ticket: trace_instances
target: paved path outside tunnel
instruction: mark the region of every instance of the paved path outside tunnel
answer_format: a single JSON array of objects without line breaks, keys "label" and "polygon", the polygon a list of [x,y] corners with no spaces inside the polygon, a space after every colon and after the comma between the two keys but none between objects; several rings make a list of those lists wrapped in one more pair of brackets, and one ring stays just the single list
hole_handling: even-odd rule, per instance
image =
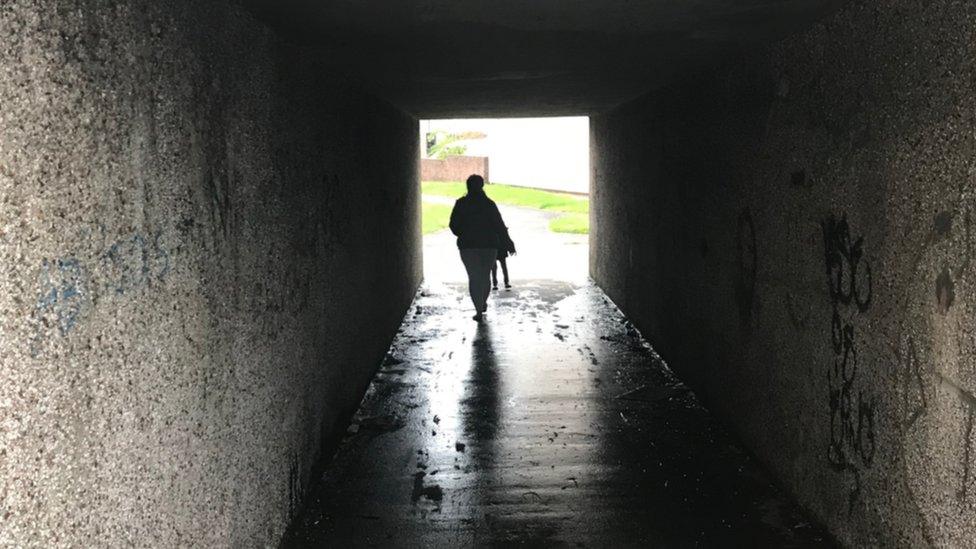
[{"label": "paved path outside tunnel", "polygon": [[[773,487],[761,469],[702,408],[693,394],[678,381],[598,288],[579,276],[572,280],[518,278],[512,291],[493,293],[486,323],[471,322],[466,285],[444,270],[423,285],[335,457],[311,495],[311,503],[285,542],[286,547],[392,546],[431,547],[536,545],[604,547],[652,546],[656,547],[721,546],[797,547],[830,545],[793,504]],[[445,245],[430,237],[428,247]],[[518,257],[527,263],[533,259],[528,253]]]},{"label": "paved path outside tunnel", "polygon": [[[587,258],[588,236],[554,233],[548,230],[548,221],[560,214],[552,212],[500,205],[499,209],[519,252],[508,260],[512,280],[541,279],[559,280],[582,283],[587,280],[588,267]],[[448,229],[425,236],[424,241],[424,256],[425,278],[426,282],[462,282],[466,280],[466,274],[460,261],[455,238]],[[441,199],[442,203],[453,205],[453,199]]]}]

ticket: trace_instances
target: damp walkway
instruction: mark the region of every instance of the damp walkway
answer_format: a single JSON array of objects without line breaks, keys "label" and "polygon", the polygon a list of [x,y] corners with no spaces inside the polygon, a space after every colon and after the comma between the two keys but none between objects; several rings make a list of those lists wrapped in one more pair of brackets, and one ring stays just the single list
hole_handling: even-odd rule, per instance
[{"label": "damp walkway", "polygon": [[427,283],[418,295],[336,453],[285,542],[285,547],[346,547],[353,546],[440,547],[492,546],[677,547],[701,546],[816,547],[830,546],[824,535],[771,482],[761,468],[708,413],[600,291],[590,283],[543,280],[517,280],[514,289],[493,294],[485,323],[473,323],[465,286],[460,283]]}]

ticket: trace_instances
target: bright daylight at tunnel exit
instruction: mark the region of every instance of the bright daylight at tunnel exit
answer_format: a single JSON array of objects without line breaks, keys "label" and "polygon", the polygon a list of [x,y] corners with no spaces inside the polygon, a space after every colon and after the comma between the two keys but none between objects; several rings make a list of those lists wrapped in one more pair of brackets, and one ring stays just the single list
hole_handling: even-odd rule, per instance
[{"label": "bright daylight at tunnel exit", "polygon": [[586,281],[588,272],[589,194],[589,144],[588,121],[586,117],[444,120],[420,120],[420,150],[421,219],[423,238],[424,278],[427,283],[465,283],[465,293],[468,277],[459,255],[458,227],[450,227],[455,201],[469,193],[465,182],[470,175],[482,176],[484,194],[497,205],[507,232],[500,241],[492,276],[488,278],[491,290],[502,289],[501,297],[519,285],[505,284],[514,280]]},{"label": "bright daylight at tunnel exit", "polygon": [[0,3],[0,547],[976,547],[976,78],[976,3],[962,0],[676,0],[672,2],[516,0],[25,0]]}]

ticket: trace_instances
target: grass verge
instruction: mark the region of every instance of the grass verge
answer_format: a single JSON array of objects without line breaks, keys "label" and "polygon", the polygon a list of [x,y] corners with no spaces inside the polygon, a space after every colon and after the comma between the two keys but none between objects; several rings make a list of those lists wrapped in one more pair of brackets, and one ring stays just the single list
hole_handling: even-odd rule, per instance
[{"label": "grass verge", "polygon": [[581,234],[589,234],[589,214],[569,213],[550,220],[549,225],[549,229],[554,232],[560,233]]},{"label": "grass verge", "polygon": [[438,231],[448,227],[452,207],[447,205],[422,201],[422,233],[424,235]]},{"label": "grass verge", "polygon": [[[500,184],[490,184],[486,186],[486,192],[496,203],[551,211],[582,214],[589,213],[589,199],[561,193]],[[426,181],[421,183],[423,194],[458,198],[466,193],[466,188],[463,182]]]}]

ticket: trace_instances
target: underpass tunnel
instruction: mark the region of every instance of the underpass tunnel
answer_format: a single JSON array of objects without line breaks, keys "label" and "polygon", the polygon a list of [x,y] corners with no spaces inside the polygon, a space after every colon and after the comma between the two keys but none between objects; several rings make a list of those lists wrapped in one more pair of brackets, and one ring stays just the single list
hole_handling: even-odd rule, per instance
[{"label": "underpass tunnel", "polygon": [[[373,1],[17,0],[0,8],[0,546],[241,546],[351,543],[665,545],[760,542],[854,546],[971,546],[976,535],[976,384],[973,237],[976,5],[956,0],[710,0],[674,3]],[[484,326],[468,321],[456,296],[423,286],[418,119],[588,115],[590,136],[589,281],[542,282],[499,301]],[[353,417],[367,434],[349,437]]]}]

